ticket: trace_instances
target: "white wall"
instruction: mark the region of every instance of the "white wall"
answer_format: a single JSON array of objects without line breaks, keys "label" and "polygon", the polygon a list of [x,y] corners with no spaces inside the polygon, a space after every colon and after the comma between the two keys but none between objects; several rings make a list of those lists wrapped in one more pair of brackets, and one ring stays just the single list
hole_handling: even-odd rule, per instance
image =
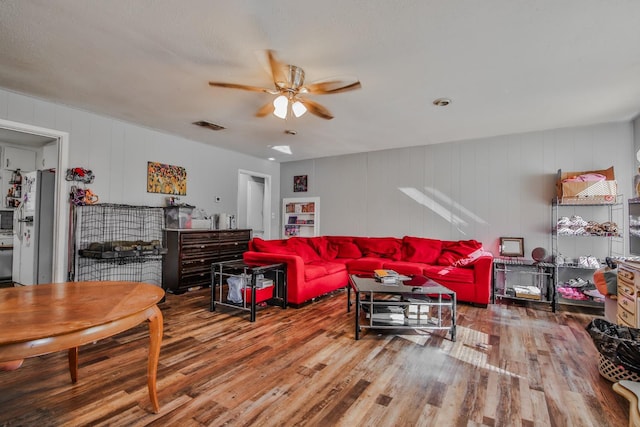
[{"label": "white wall", "polygon": [[[477,239],[496,255],[499,236],[525,237],[525,255],[539,245],[550,251],[550,203],[555,194],[555,177],[558,169],[573,171],[604,169],[614,166],[620,194],[630,198],[635,163],[632,157],[634,142],[633,123],[623,122],[496,137],[286,163],[281,166],[281,197],[304,196],[320,196],[322,216],[320,231],[323,235],[403,236],[410,235],[449,239]],[[308,175],[308,193],[292,193],[293,175]]]},{"label": "white wall", "polygon": [[[221,149],[111,118],[71,108],[0,89],[0,119],[61,131],[69,132],[69,167],[86,167],[94,172],[96,179],[89,187],[97,194],[103,203],[119,203],[137,205],[164,206],[166,195],[146,193],[146,173],[148,160],[185,167],[187,171],[187,195],[181,197],[181,201],[204,209],[210,213],[237,213],[237,194],[238,168],[271,175],[273,185],[272,206],[279,207],[279,164],[265,160]],[[278,222],[276,215],[271,228],[277,238]],[[222,198],[220,203],[213,202],[216,195]]]}]

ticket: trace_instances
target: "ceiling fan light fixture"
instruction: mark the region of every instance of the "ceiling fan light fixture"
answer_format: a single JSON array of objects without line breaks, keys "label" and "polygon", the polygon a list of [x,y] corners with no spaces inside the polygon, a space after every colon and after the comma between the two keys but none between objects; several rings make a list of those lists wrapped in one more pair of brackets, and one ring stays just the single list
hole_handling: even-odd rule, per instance
[{"label": "ceiling fan light fixture", "polygon": [[283,95],[280,95],[274,99],[273,104],[275,108],[273,114],[277,117],[282,118],[280,119],[285,119],[287,115],[288,101],[287,97]]},{"label": "ceiling fan light fixture", "polygon": [[300,117],[306,113],[307,109],[302,102],[298,101],[295,101],[292,105],[292,110],[295,116],[296,117]]},{"label": "ceiling fan light fixture", "polygon": [[433,101],[434,106],[435,105],[441,107],[445,107],[451,104],[452,100],[448,98],[438,98]]}]

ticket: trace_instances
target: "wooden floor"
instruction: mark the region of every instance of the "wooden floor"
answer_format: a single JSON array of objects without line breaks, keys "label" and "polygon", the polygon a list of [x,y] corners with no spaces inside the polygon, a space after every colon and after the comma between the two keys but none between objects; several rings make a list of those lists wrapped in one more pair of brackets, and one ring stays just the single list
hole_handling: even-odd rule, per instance
[{"label": "wooden floor", "polygon": [[460,304],[458,310],[458,335],[455,344],[441,334],[416,333],[404,335],[367,330],[360,341],[354,341],[353,313],[346,313],[346,292],[340,292],[299,309],[270,307],[259,312],[256,323],[249,323],[248,315],[225,309],[212,313],[208,311],[208,289],[168,297],[161,307],[166,321],[158,378],[158,392],[162,412],[153,415],[146,388],[146,351],[148,347],[146,325],[80,349],[79,382],[71,385],[65,352],[29,359],[15,372],[0,372],[0,425],[32,426],[93,425],[125,426],[144,425],[217,426],[298,426],[623,426],[627,424],[628,402],[612,391],[612,384],[598,375],[596,350],[584,327],[592,317],[587,315],[531,309],[510,305],[491,305],[486,309]]}]

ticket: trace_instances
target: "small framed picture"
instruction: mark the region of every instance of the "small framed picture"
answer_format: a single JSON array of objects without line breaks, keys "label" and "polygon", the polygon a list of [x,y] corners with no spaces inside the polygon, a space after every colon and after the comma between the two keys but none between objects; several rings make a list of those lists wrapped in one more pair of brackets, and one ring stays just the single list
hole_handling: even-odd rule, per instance
[{"label": "small framed picture", "polygon": [[508,237],[500,237],[500,255],[507,257],[524,257],[524,238]]},{"label": "small framed picture", "polygon": [[307,190],[307,175],[301,175],[297,176],[294,176],[294,180],[293,191],[296,192],[306,192]]}]

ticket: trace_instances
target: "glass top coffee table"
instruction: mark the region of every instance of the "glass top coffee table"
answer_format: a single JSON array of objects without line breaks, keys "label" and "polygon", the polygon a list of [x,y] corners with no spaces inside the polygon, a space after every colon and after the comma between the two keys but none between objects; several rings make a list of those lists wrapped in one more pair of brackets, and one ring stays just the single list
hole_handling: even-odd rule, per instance
[{"label": "glass top coffee table", "polygon": [[[359,340],[361,328],[388,329],[407,329],[435,331],[440,330],[448,330],[452,341],[456,340],[456,296],[455,292],[426,277],[418,275],[389,284],[379,282],[371,275],[350,275],[350,281],[348,289],[347,308],[348,313],[351,307],[351,288],[355,294],[355,339]],[[366,318],[367,322],[361,322],[361,317]]]}]

